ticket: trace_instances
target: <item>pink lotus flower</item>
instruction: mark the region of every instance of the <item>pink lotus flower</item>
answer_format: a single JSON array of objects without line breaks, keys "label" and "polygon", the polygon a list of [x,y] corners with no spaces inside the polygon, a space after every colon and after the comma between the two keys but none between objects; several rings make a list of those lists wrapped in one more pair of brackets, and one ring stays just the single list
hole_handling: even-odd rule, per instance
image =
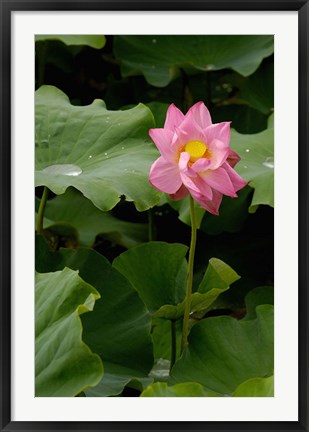
[{"label": "pink lotus flower", "polygon": [[197,102],[185,115],[173,104],[168,108],[164,128],[150,129],[149,134],[157,147],[161,155],[152,165],[149,177],[150,183],[157,189],[170,195],[172,199],[178,200],[183,198],[189,194],[204,208],[213,214],[218,215],[218,211],[223,195],[237,197],[236,192],[247,184],[236,172],[233,168],[241,158],[229,147],[230,137],[230,122],[225,122],[213,124],[208,110],[203,102]]}]

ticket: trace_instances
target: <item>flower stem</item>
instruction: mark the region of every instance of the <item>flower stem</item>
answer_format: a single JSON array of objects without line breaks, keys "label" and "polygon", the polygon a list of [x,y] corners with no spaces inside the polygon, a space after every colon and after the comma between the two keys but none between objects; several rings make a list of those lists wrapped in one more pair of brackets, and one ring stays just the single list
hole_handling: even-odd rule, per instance
[{"label": "flower stem", "polygon": [[181,353],[187,345],[187,341],[189,330],[189,318],[191,306],[192,285],[193,281],[193,272],[194,258],[196,243],[196,237],[197,233],[195,216],[194,205],[194,200],[190,194],[190,205],[191,227],[191,242],[190,246],[188,266],[187,277],[187,285],[185,301],[185,308],[184,312],[183,325],[181,345]]},{"label": "flower stem", "polygon": [[45,185],[44,188],[38,212],[37,219],[37,234],[40,234],[40,236],[43,232],[43,222],[44,212],[46,204],[49,191],[47,187]]},{"label": "flower stem", "polygon": [[171,320],[171,355],[170,368],[170,372],[176,360],[176,352],[177,348],[176,343],[176,320]]}]

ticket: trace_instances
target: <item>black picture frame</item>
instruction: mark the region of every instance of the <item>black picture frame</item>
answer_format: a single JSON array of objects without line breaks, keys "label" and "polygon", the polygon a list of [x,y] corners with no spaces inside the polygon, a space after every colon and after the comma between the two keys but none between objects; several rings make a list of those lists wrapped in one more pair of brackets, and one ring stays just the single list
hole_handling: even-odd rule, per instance
[{"label": "black picture frame", "polygon": [[[1,32],[1,114],[0,126],[1,136],[0,156],[1,166],[1,182],[0,217],[1,225],[0,251],[1,299],[1,390],[0,411],[1,431],[93,431],[160,430],[161,432],[173,430],[216,431],[242,431],[246,430],[263,431],[308,431],[308,323],[307,312],[309,308],[307,291],[308,287],[308,191],[309,142],[308,131],[309,117],[308,100],[309,90],[308,86],[309,62],[308,50],[309,44],[309,0],[194,0],[189,2],[181,0],[156,1],[80,0],[31,0],[0,0]],[[299,85],[298,89],[299,101],[299,161],[299,227],[298,231],[299,245],[299,398],[299,420],[294,422],[227,422],[223,421],[209,422],[95,422],[37,422],[11,421],[11,299],[10,295],[11,277],[11,116],[11,12],[16,11],[80,11],[99,10],[134,11],[254,11],[297,11],[299,27],[298,41],[299,67]]]}]

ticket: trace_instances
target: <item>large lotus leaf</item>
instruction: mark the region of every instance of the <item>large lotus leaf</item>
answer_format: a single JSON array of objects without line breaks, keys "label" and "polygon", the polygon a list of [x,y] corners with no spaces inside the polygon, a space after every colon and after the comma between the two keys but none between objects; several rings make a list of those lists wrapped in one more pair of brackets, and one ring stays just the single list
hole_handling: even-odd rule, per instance
[{"label": "large lotus leaf", "polygon": [[182,328],[182,320],[172,321],[167,319],[153,318],[152,321],[152,335],[154,350],[155,363],[149,375],[156,381],[167,381],[169,377],[171,365],[172,355],[172,345],[174,345],[175,352],[173,356],[175,355],[175,359],[179,358],[181,346]]},{"label": "large lotus leaf", "polygon": [[187,346],[182,357],[175,364],[171,372],[170,384],[181,382],[197,382],[209,389],[224,394],[232,394],[238,385],[251,378],[266,377],[273,374],[274,361],[273,332],[273,306],[269,305],[257,306],[257,318],[253,320],[241,321],[225,316],[204,319],[191,328]]},{"label": "large lotus leaf", "polygon": [[254,190],[254,192],[249,212],[255,212],[258,205],[265,204],[274,207],[274,130],[270,128],[262,132],[257,134],[244,135],[240,134],[233,130],[231,136],[231,147],[241,156],[241,161],[236,165],[235,169],[248,183]]},{"label": "large lotus leaf", "polygon": [[247,312],[244,320],[256,319],[256,310],[257,306],[267,304],[274,305],[274,290],[272,286],[263,286],[252,289],[245,297],[246,310]]},{"label": "large lotus leaf", "polygon": [[88,346],[82,340],[82,327],[80,315],[93,309],[95,301],[100,297],[98,292],[90,285],[86,283],[78,276],[78,272],[66,269],[54,273],[36,274],[35,313],[36,318],[35,327],[35,349],[36,353],[35,360],[35,390],[36,396],[60,396],[64,397],[76,395],[88,387],[94,386],[101,380],[103,372],[102,362],[98,355],[92,353]]},{"label": "large lotus leaf", "polygon": [[161,358],[170,360],[171,355],[171,337],[172,325],[171,321],[160,319],[156,319],[154,318],[152,322],[152,336],[154,343],[154,356],[156,360]]},{"label": "large lotus leaf", "polygon": [[105,238],[109,239],[118,244],[128,248],[136,245],[147,240],[148,236],[148,228],[146,224],[127,222],[116,218],[109,212],[103,212],[93,205],[91,201],[86,198],[79,192],[73,188],[68,188],[65,194],[58,196],[53,199],[48,201],[44,213],[44,221],[43,225],[44,229],[50,228],[55,230],[59,226],[63,225],[74,228],[78,233],[81,245],[90,246],[94,243],[96,235],[100,234],[104,234]]},{"label": "large lotus leaf", "polygon": [[274,113],[272,113],[268,118],[268,126],[266,127],[270,128],[274,128]]},{"label": "large lotus leaf", "polygon": [[142,392],[141,397],[215,397],[220,395],[210,390],[206,390],[202,385],[192,382],[176,384],[172,386],[169,386],[165,383],[158,382],[150,385]]},{"label": "large lotus leaf", "polygon": [[223,78],[227,81],[237,86],[240,90],[239,95],[233,99],[239,103],[245,103],[258,110],[267,116],[273,111],[274,105],[274,67],[273,63],[266,63],[261,65],[254,74],[247,78],[245,78],[236,74]]},{"label": "large lotus leaf", "polygon": [[[220,397],[222,394],[208,390],[200,384],[195,382],[181,383],[170,386],[164,382],[157,382],[151,384],[141,393],[140,397]],[[237,397],[274,397],[274,377],[271,376],[267,378],[256,378],[250,379],[238,386],[232,396]]]},{"label": "large lotus leaf", "polygon": [[117,57],[121,60],[122,74],[125,76],[143,74],[148,82],[154,86],[163,87],[169,84],[179,73],[181,68],[189,72],[216,70],[230,68],[245,76],[252,74],[258,67],[263,59],[273,53],[273,36],[265,36],[231,35],[225,36],[215,35],[211,36],[193,35],[185,36],[181,35],[135,36],[115,36],[114,50]]},{"label": "large lotus leaf", "polygon": [[136,292],[125,278],[115,270],[105,258],[91,249],[62,249],[58,252],[50,251],[45,240],[40,236],[36,237],[36,266],[43,272],[50,271],[51,268],[60,269],[66,266],[78,270],[83,279],[92,284],[101,293],[101,299],[97,301],[91,320],[87,320],[87,315],[83,315],[84,339],[92,349],[102,357],[104,364],[104,373],[103,380],[96,386],[85,391],[88,396],[107,396],[120,394],[124,387],[133,380],[139,383],[141,390],[153,380],[147,377],[153,365],[153,351],[150,333],[150,317]]},{"label": "large lotus leaf", "polygon": [[106,42],[105,36],[95,35],[63,35],[51,34],[49,35],[35,35],[35,41],[58,40],[62,42],[67,45],[86,45],[98,49],[103,48]]},{"label": "large lotus leaf", "polygon": [[153,350],[150,332],[151,328],[151,320],[148,312],[137,294],[125,277],[112,267],[108,261],[95,251],[88,249],[70,250],[62,248],[63,264],[73,269],[79,269],[80,276],[95,287],[101,295],[101,299],[97,301],[92,313],[83,316],[84,339],[91,349],[102,357],[105,372],[102,381],[95,388],[87,390],[86,394],[96,396],[106,396],[119,394],[125,385],[133,379],[147,376],[153,365]]},{"label": "large lotus leaf", "polygon": [[[205,313],[209,307],[213,304],[220,294],[226,291],[233,282],[237,281],[240,277],[233,269],[222,261],[216,258],[211,258],[204,276],[198,288],[198,291],[192,294],[191,301],[191,313]],[[158,318],[173,319],[175,320],[180,318],[184,315],[185,304],[184,299],[182,302],[174,306],[169,304],[162,306],[158,311],[154,313],[154,317]]]},{"label": "large lotus leaf", "polygon": [[103,101],[95,100],[90,106],[73,106],[65,94],[56,88],[49,86],[42,86],[36,93],[36,186],[46,186],[56,194],[63,194],[70,185],[79,190],[101,210],[111,210],[119,201],[121,196],[125,196],[128,201],[134,201],[137,209],[142,211],[151,207],[159,201],[161,194],[150,185],[148,178],[150,167],[158,155],[157,151],[148,138],[149,128],[153,127],[154,123],[152,114],[148,108],[141,104],[132,109],[124,111],[108,111]]},{"label": "large lotus leaf", "polygon": [[234,397],[274,397],[274,375],[266,378],[253,378],[246,381],[238,386],[233,394]]},{"label": "large lotus leaf", "polygon": [[99,397],[116,396],[120,396],[125,387],[133,389],[142,392],[149,385],[153,382],[153,378],[148,376],[139,376],[142,374],[137,374],[136,370],[134,369],[123,368],[119,365],[111,364],[107,362],[104,362],[104,369],[108,371],[105,372],[103,380],[96,386],[88,389],[85,391],[86,397]]},{"label": "large lotus leaf", "polygon": [[162,305],[176,305],[184,299],[186,287],[186,273],[187,265],[185,257],[188,248],[181,244],[169,244],[162,242],[149,242],[149,243],[137,246],[123,253],[113,261],[113,266],[126,277],[137,291],[150,312],[154,314]]},{"label": "large lotus leaf", "polygon": [[232,268],[222,261],[216,258],[210,258],[208,266],[204,276],[199,286],[198,291],[200,293],[204,293],[211,292],[212,289],[216,288],[221,289],[225,289],[230,286],[233,282],[237,281],[240,277]]}]

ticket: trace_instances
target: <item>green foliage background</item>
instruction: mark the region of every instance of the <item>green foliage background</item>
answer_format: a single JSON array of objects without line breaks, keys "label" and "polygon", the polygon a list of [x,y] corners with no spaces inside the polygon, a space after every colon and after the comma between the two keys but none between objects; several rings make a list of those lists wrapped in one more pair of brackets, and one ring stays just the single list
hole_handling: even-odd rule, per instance
[{"label": "green foliage background", "polygon": [[[43,219],[43,230],[36,237],[36,396],[205,397],[271,397],[274,392],[273,287],[274,125],[274,48],[272,36],[163,36],[41,35],[36,37],[36,212],[42,212],[41,201],[44,188],[49,191]],[[189,199],[176,202],[153,188],[147,179],[150,167],[159,153],[147,134],[150,128],[163,126],[167,107],[173,102],[184,112],[201,99],[209,109],[213,122],[232,121],[231,147],[242,157],[235,169],[249,182],[236,199],[224,197],[218,218],[197,207],[198,233],[188,348],[180,355],[181,325],[184,307],[188,247],[190,240]]]}]

